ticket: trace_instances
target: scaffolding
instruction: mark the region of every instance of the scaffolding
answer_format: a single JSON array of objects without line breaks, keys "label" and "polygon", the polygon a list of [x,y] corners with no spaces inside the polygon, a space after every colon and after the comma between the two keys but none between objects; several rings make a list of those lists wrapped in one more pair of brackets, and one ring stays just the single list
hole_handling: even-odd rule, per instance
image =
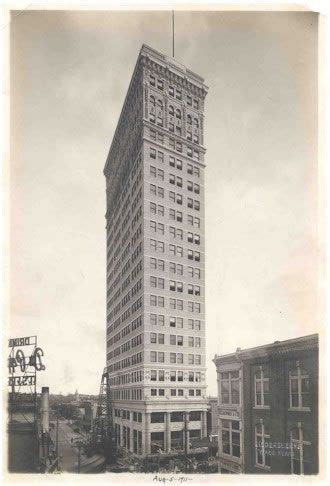
[{"label": "scaffolding", "polygon": [[95,419],[93,423],[91,438],[91,442],[92,448],[104,454],[106,461],[106,463],[110,465],[115,463],[117,450],[116,441],[114,430],[113,421],[111,397],[109,373],[105,367],[102,374],[98,400],[97,411]]}]

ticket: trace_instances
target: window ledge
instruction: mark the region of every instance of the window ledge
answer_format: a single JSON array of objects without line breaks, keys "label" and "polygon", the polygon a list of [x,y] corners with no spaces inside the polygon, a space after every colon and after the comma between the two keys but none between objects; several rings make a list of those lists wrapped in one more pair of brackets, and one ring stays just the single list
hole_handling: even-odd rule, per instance
[{"label": "window ledge", "polygon": [[311,411],[310,407],[290,407],[289,406],[288,411],[295,411],[293,412],[297,411],[304,412],[309,412]]},{"label": "window ledge", "polygon": [[253,408],[256,410],[270,410],[270,406],[266,405],[255,405]]}]

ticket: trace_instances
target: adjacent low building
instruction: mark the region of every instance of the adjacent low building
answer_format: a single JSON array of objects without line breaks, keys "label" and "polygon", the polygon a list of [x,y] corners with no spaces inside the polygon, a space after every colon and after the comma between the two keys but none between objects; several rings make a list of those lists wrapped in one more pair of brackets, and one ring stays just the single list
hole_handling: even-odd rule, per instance
[{"label": "adjacent low building", "polygon": [[214,357],[214,361],[217,370],[218,390],[218,419],[219,473],[318,474],[318,335],[316,334],[242,350],[239,347],[235,353]]}]

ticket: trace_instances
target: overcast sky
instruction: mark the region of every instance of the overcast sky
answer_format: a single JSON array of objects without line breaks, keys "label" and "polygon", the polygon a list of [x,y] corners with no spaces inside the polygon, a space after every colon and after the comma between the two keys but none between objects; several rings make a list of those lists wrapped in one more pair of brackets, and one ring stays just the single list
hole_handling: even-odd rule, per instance
[{"label": "overcast sky", "polygon": [[[310,13],[182,13],[176,14],[176,59],[204,77],[208,87],[205,124],[206,165],[206,305],[207,355],[209,394],[216,394],[214,355],[316,332],[319,328],[317,195],[316,110],[317,15]],[[11,48],[12,72],[11,243],[11,337],[36,334],[45,352],[46,371],[40,373],[39,385],[49,385],[51,392],[74,392],[97,393],[102,369],[105,363],[105,182],[102,170],[141,45],[145,43],[162,52],[171,54],[171,14],[156,12],[115,13],[111,12],[24,12],[12,18]]]}]

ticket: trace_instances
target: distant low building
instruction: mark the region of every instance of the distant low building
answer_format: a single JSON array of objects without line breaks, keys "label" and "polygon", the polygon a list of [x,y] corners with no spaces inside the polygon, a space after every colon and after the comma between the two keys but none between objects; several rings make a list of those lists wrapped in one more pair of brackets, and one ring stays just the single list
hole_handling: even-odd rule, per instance
[{"label": "distant low building", "polygon": [[235,353],[215,357],[214,362],[217,369],[218,391],[218,421],[219,473],[318,474],[318,337],[316,334],[242,350],[238,348]]}]

